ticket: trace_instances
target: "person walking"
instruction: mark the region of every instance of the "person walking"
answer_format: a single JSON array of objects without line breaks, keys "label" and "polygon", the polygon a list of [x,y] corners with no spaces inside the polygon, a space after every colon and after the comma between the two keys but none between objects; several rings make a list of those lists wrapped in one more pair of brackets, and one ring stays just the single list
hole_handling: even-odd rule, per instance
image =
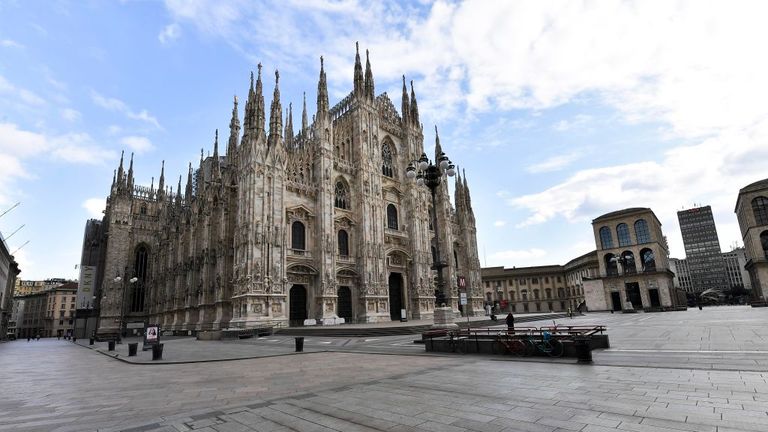
[{"label": "person walking", "polygon": [[491,307],[490,303],[486,303],[485,308],[485,314],[486,316],[490,316],[491,314]]},{"label": "person walking", "polygon": [[508,329],[508,334],[512,335],[513,334],[515,333],[514,326],[514,317],[512,312],[510,311],[507,316],[506,318],[506,322]]}]

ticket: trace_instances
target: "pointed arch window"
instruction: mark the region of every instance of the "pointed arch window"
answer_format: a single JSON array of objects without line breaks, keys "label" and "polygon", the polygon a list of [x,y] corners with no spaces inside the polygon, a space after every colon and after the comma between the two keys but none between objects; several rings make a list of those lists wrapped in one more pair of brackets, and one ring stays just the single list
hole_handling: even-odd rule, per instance
[{"label": "pointed arch window", "polygon": [[337,181],[335,188],[335,198],[334,203],[335,207],[343,209],[350,209],[349,196],[349,192],[347,187],[345,183],[341,181]]},{"label": "pointed arch window", "polygon": [[291,231],[291,248],[297,250],[306,250],[305,227],[303,223],[298,221],[292,222]]},{"label": "pointed arch window", "polygon": [[341,257],[349,257],[349,241],[348,234],[346,230],[339,230],[337,236],[338,252]]},{"label": "pointed arch window", "polygon": [[626,223],[621,223],[616,227],[617,232],[617,236],[619,244],[619,246],[627,246],[631,244],[631,241],[628,227]]},{"label": "pointed arch window", "polygon": [[398,216],[396,206],[390,203],[387,207],[387,226],[389,229],[398,230]]},{"label": "pointed arch window", "polygon": [[385,142],[382,146],[382,175],[389,177],[393,177],[393,159],[392,150],[388,142]]},{"label": "pointed arch window", "polygon": [[602,249],[609,249],[613,248],[613,244],[611,231],[608,227],[604,226],[605,227],[601,227],[599,231]]},{"label": "pointed arch window", "polygon": [[636,235],[637,243],[639,244],[646,243],[650,243],[650,235],[647,223],[644,219],[640,219],[635,222],[634,226]]},{"label": "pointed arch window", "polygon": [[[145,296],[144,291],[146,279],[148,274],[149,252],[145,245],[139,245],[135,252],[134,270],[135,282],[131,278],[130,287],[131,291],[130,304],[130,312],[143,312],[145,303]],[[128,284],[128,281],[123,282]]]},{"label": "pointed arch window", "polygon": [[752,207],[755,219],[757,225],[768,225],[768,198],[761,196],[759,196],[752,200]]}]

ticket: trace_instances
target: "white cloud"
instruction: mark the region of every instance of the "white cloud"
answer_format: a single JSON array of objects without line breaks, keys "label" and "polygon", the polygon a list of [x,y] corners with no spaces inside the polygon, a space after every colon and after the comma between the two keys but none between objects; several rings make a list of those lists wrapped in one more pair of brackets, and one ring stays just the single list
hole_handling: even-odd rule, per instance
[{"label": "white cloud", "polygon": [[70,108],[66,108],[61,111],[61,115],[63,119],[68,120],[66,121],[74,122],[80,119],[82,114],[78,111]]},{"label": "white cloud", "polygon": [[3,39],[1,40],[0,41],[0,47],[13,48],[22,48],[25,47],[21,44],[15,41],[8,39]]},{"label": "white cloud", "polygon": [[527,172],[536,174],[537,173],[551,172],[560,170],[568,166],[578,159],[579,159],[580,155],[576,153],[572,153],[570,154],[560,155],[554,156],[542,162],[526,167]]},{"label": "white cloud", "polygon": [[95,144],[90,136],[86,133],[71,133],[53,136],[48,136],[40,133],[23,130],[13,123],[0,123],[0,153],[21,160],[27,158],[49,155],[55,159],[77,163],[98,164],[115,157],[115,153],[101,148]]},{"label": "white cloud", "polygon": [[144,109],[138,112],[133,111],[126,103],[119,99],[115,98],[106,97],[95,91],[91,91],[91,100],[98,106],[111,111],[119,112],[134,120],[140,120],[153,125],[158,129],[162,129],[157,119]]},{"label": "white cloud", "polygon": [[588,123],[592,120],[592,116],[583,114],[579,114],[570,119],[564,119],[557,122],[553,125],[553,128],[558,131],[562,132],[570,130],[584,125]]},{"label": "white cloud", "polygon": [[87,210],[89,217],[99,219],[103,217],[103,212],[105,208],[105,202],[104,198],[89,198],[83,202],[82,207]]},{"label": "white cloud", "polygon": [[154,147],[149,139],[145,137],[137,136],[128,136],[121,139],[121,143],[131,149],[137,153],[141,154],[154,149]]},{"label": "white cloud", "polygon": [[165,45],[177,39],[181,36],[181,28],[177,23],[173,23],[168,25],[158,34],[158,38],[161,43]]},{"label": "white cloud", "polygon": [[520,250],[510,250],[495,252],[489,256],[489,266],[500,265],[510,265],[511,262],[516,266],[537,260],[547,256],[546,250],[535,248],[530,249]]},{"label": "white cloud", "polygon": [[494,222],[494,226],[497,227],[501,227],[506,226],[507,222],[502,220],[498,220]]},{"label": "white cloud", "polygon": [[28,106],[38,107],[45,104],[45,100],[33,92],[27,89],[18,87],[7,81],[4,77],[0,75],[0,97],[5,96],[8,98],[10,103],[16,103],[21,102],[23,105]]}]

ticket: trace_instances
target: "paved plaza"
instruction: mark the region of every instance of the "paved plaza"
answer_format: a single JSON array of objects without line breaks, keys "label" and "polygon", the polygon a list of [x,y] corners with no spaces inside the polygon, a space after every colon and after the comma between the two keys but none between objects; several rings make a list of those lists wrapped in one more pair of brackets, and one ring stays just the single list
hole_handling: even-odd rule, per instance
[{"label": "paved plaza", "polygon": [[279,337],[216,343],[179,339],[166,341],[167,356],[183,348],[186,359],[210,351],[261,356],[242,360],[171,364],[130,364],[64,340],[17,341],[0,345],[0,366],[4,395],[0,402],[0,431],[219,431],[514,431],[651,432],[706,431],[768,431],[768,350],[767,309],[724,307],[673,313],[635,314],[594,314],[557,321],[563,324],[602,323],[608,325],[612,349],[595,352],[595,365],[577,365],[572,359],[523,361],[501,356],[428,355],[408,337],[365,339],[312,337],[304,354],[291,353],[293,338]]}]

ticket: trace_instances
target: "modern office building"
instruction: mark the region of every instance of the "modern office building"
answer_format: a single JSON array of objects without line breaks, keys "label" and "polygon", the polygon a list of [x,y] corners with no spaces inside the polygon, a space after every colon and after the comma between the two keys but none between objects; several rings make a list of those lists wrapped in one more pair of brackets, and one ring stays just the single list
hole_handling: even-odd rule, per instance
[{"label": "modern office building", "polygon": [[735,208],[745,247],[746,269],[749,273],[753,290],[752,296],[756,301],[765,302],[768,291],[768,179],[764,179],[742,188],[739,192]]},{"label": "modern office building", "polygon": [[740,247],[728,252],[724,252],[722,255],[726,270],[730,290],[731,289],[737,289],[740,287],[747,291],[751,291],[752,287],[751,281],[749,277],[749,273],[746,269],[746,253],[744,247]]},{"label": "modern office building", "polygon": [[85,226],[80,265],[80,271],[77,295],[74,334],[76,338],[85,338],[95,333],[98,320],[99,311],[100,285],[97,281],[103,280],[104,257],[103,250],[106,243],[106,238],[102,229],[102,220],[90,219]]},{"label": "modern office building", "polygon": [[688,266],[688,262],[686,259],[670,258],[670,269],[675,275],[673,281],[674,287],[680,289],[688,293],[692,293],[694,292],[690,276],[690,271]]},{"label": "modern office building", "polygon": [[729,288],[728,279],[711,207],[703,206],[677,212],[685,250],[693,292],[701,292],[711,289],[724,290]]}]

